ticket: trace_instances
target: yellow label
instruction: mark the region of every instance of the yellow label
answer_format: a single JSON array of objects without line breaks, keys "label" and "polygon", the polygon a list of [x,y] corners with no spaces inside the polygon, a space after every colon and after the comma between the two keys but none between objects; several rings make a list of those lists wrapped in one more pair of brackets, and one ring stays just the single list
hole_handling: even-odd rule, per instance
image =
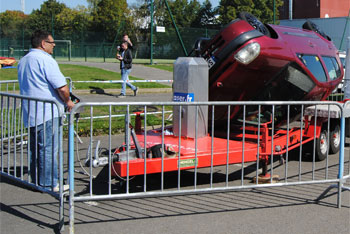
[{"label": "yellow label", "polygon": [[196,163],[196,159],[182,159],[184,160],[180,160],[180,168],[191,167],[195,167],[193,166],[198,165],[198,158]]}]

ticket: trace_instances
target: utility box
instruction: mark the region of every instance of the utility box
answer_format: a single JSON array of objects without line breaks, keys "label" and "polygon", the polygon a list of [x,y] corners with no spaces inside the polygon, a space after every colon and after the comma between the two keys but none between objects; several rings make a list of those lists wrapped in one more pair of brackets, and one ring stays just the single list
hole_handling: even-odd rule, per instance
[{"label": "utility box", "polygon": [[[195,57],[180,57],[174,62],[173,85],[173,102],[204,102],[208,101],[208,83],[209,75],[207,62],[203,58]],[[180,125],[180,106],[173,106],[173,132],[175,136],[180,136],[192,138],[195,138],[196,118],[196,106],[181,106],[181,135],[179,129]],[[202,137],[207,135],[208,131],[208,106],[199,106],[197,117],[197,137]]]}]

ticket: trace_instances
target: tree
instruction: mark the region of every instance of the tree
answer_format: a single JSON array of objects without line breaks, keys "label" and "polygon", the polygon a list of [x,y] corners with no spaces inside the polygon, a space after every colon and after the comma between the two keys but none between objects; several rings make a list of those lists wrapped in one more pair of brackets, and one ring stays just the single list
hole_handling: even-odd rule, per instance
[{"label": "tree", "polygon": [[57,17],[63,10],[67,8],[65,4],[64,3],[60,3],[55,0],[47,0],[42,4],[40,9],[39,10],[35,10],[30,14],[28,22],[28,27],[33,31],[38,29],[45,30],[46,30],[53,33],[54,34],[56,30],[57,31],[59,32],[63,30],[60,25],[56,25]]},{"label": "tree", "polygon": [[93,20],[93,29],[96,31],[105,31],[105,38],[110,41],[113,41],[118,32],[120,28],[124,28],[123,32],[128,33],[129,28],[131,28],[132,23],[129,10],[127,6],[126,0],[104,0],[98,2],[96,11],[92,12]]},{"label": "tree", "polygon": [[[186,0],[167,0],[170,9],[175,22],[178,27],[190,27],[196,19],[201,7],[200,3],[196,0],[192,0],[189,2]],[[154,3],[154,12],[153,16],[154,24],[167,27],[173,27],[173,23],[170,15],[165,3],[165,0],[154,0],[153,5]],[[143,21],[139,19],[144,19],[143,22],[148,22],[142,24],[147,26],[148,28],[150,24],[150,14],[151,0],[146,0],[139,4],[138,8],[134,5],[135,12],[135,16],[138,21]]]},{"label": "tree", "polygon": [[101,0],[86,0],[88,4],[88,8],[90,12],[95,12],[97,10],[97,6],[100,1],[103,1]]},{"label": "tree", "polygon": [[277,9],[283,5],[283,0],[221,0],[219,7],[219,12],[220,16],[219,19],[221,24],[226,24],[237,18],[239,12],[245,11],[250,13],[254,15],[258,18],[265,23],[273,23],[273,1],[275,1],[276,5],[276,19],[278,19],[279,13]]},{"label": "tree", "polygon": [[[169,6],[170,8],[175,22],[178,27],[190,27],[192,23],[196,18],[200,9],[200,3],[196,0],[191,0],[188,4],[187,0],[176,0],[174,1],[168,1]],[[166,18],[164,20],[164,25],[166,26],[170,26],[173,24],[170,15],[168,14]]]},{"label": "tree", "polygon": [[25,25],[28,18],[29,17],[22,12],[20,11],[10,11],[8,10],[0,14],[0,23],[1,27],[0,28],[0,32],[1,38],[16,39],[20,38],[22,37],[24,32],[27,34],[28,33],[24,31],[25,29]]},{"label": "tree", "polygon": [[191,27],[205,27],[207,28],[216,27],[218,22],[217,21],[216,17],[217,13],[217,10],[212,8],[212,5],[210,1],[209,0],[205,0],[201,6],[197,16],[193,22],[192,21]]},{"label": "tree", "polygon": [[60,39],[68,39],[72,40],[76,39],[77,40],[81,40],[82,33],[87,31],[92,21],[92,18],[88,12],[88,9],[83,6],[80,6],[75,9],[65,8],[58,14],[56,16],[56,20],[55,24],[59,29],[60,27],[61,31],[56,33],[56,35],[59,34]]}]

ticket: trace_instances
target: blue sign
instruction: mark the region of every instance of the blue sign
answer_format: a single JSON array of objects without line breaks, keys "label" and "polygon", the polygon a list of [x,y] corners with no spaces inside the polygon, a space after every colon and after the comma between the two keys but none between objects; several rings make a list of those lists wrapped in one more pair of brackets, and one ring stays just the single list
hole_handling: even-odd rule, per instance
[{"label": "blue sign", "polygon": [[173,97],[173,101],[176,102],[194,102],[194,93],[180,93],[174,92]]}]

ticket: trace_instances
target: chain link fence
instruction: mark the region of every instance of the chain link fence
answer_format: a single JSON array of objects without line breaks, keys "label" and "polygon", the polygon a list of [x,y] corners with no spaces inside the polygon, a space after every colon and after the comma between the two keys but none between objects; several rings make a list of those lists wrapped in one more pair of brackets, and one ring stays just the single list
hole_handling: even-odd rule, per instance
[{"label": "chain link fence", "polygon": [[[93,61],[93,60],[106,62],[109,59],[115,59],[117,47],[120,43],[121,35],[116,35],[115,40],[111,42],[106,40],[105,32],[95,32],[84,31],[67,34],[62,32],[53,32],[56,43],[56,47],[54,51],[54,57],[59,60],[74,61]],[[172,28],[167,28],[165,32],[154,32],[153,37],[153,59],[175,59],[180,56],[185,56],[184,52],[175,30]],[[8,37],[0,36],[0,56],[11,57],[19,59],[27,53],[31,47],[30,42],[30,33],[22,29],[10,33]],[[204,37],[210,38],[218,33],[219,29],[193,28],[178,28],[185,47],[188,53],[192,50],[194,44],[197,38]],[[150,32],[148,31],[140,35],[130,35],[134,46],[133,53],[134,59],[150,59],[151,55],[150,42]]]}]

